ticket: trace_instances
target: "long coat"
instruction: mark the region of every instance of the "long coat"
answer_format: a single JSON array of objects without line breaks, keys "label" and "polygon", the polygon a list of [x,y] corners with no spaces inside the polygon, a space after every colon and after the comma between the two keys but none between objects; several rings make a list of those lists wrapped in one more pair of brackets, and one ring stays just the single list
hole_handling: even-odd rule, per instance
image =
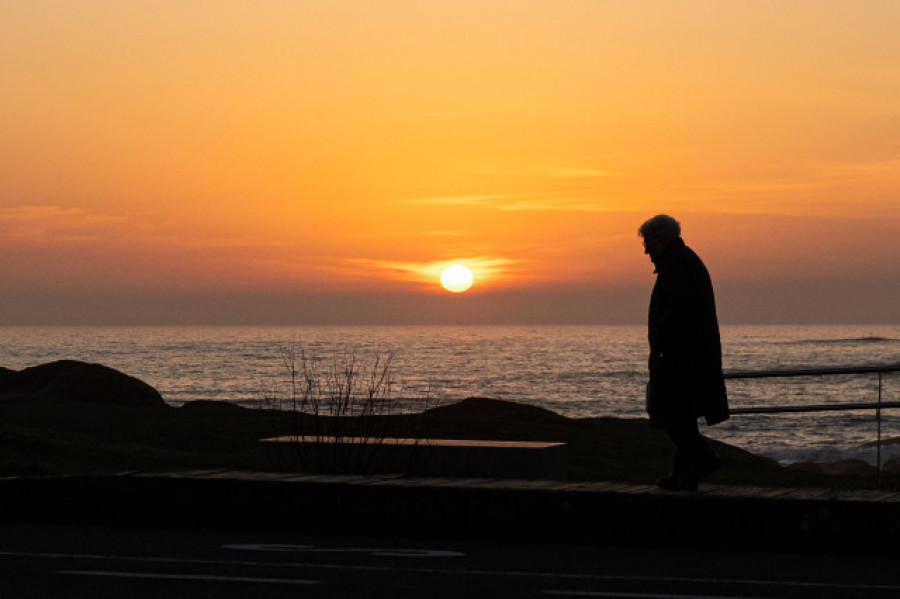
[{"label": "long coat", "polygon": [[702,416],[710,426],[719,423],[729,418],[727,396],[722,370],[721,345],[712,283],[706,267],[697,255],[678,238],[653,258],[657,275],[650,302],[648,332],[650,349],[649,364],[650,381],[647,396],[647,409],[652,426],[662,428]]}]

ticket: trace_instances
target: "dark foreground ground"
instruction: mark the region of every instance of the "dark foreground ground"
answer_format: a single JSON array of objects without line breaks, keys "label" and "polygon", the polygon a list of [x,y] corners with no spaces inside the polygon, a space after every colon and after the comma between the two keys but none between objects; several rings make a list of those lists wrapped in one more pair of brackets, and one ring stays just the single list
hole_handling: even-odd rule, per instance
[{"label": "dark foreground ground", "polygon": [[652,482],[669,468],[671,447],[664,435],[650,429],[645,420],[569,419],[538,408],[494,400],[472,399],[417,415],[376,420],[379,430],[390,437],[424,433],[431,437],[566,442],[570,448],[569,478],[564,481],[522,481],[495,479],[420,479],[403,475],[347,476],[254,472],[258,438],[309,431],[310,423],[293,414],[202,402],[180,407],[120,406],[61,401],[0,401],[0,521],[113,526],[235,528],[314,534],[352,534],[618,546],[623,545],[764,551],[890,553],[900,552],[900,484],[886,476],[882,490],[873,489],[875,477],[834,477],[786,468],[733,447],[714,442],[725,466],[693,494],[659,491]]},{"label": "dark foreground ground", "polygon": [[[28,400],[0,401],[0,476],[28,476],[86,474],[111,474],[129,471],[154,472],[214,468],[250,471],[256,468],[256,444],[259,439],[278,435],[320,432],[321,422],[314,425],[294,413],[245,408],[217,402],[193,402],[178,408],[164,406],[105,405],[80,401]],[[439,438],[566,442],[569,447],[570,481],[620,481],[648,485],[669,470],[672,448],[664,433],[650,429],[646,420],[605,418],[570,419],[539,408],[509,402],[475,398],[413,416],[397,416],[373,419],[371,425],[381,436],[427,436]],[[872,488],[877,482],[873,473],[854,476],[832,476],[782,467],[772,461],[719,442],[710,442],[723,459],[723,470],[709,478],[710,483],[776,487]],[[882,481],[883,488],[900,488],[900,476],[887,474]]]},{"label": "dark foreground ground", "polygon": [[141,473],[0,479],[0,522],[175,529],[275,531],[296,534],[354,535],[595,546],[624,546],[706,550],[837,554],[900,555],[900,491],[805,489],[705,484],[697,492],[681,493],[631,483],[411,477],[403,475],[343,475],[270,473],[210,470],[151,474]]},{"label": "dark foreground ground", "polygon": [[253,597],[280,598],[445,598],[568,597],[674,598],[721,597],[886,598],[900,595],[900,572],[893,557],[784,554],[772,549],[760,553],[568,544],[513,543],[355,535],[349,536],[253,531],[229,527],[213,530],[182,530],[127,527],[18,524],[0,525],[0,589],[4,598],[17,599],[57,597],[94,599],[98,597],[222,599]]},{"label": "dark foreground ground", "polygon": [[[247,409],[217,402],[196,402],[174,409],[146,384],[98,365],[57,362],[19,372],[0,370],[0,523],[92,527],[166,529],[181,534],[196,529],[270,531],[294,535],[374,535],[384,538],[433,539],[530,544],[743,551],[890,554],[900,554],[900,482],[896,474],[885,474],[878,490],[874,471],[838,476],[788,468],[722,443],[712,443],[725,465],[692,494],[661,491],[652,483],[669,469],[672,449],[668,439],[641,419],[571,419],[531,406],[486,399],[471,399],[414,415],[348,420],[311,419],[297,413]],[[570,450],[567,481],[534,481],[485,479],[423,479],[399,473],[376,476],[256,472],[258,439],[280,435],[329,434],[362,427],[375,436],[566,442]],[[96,577],[118,586],[122,572],[144,583],[151,580],[217,584],[214,574],[154,571],[146,578],[122,564],[56,564],[50,578],[64,586]],[[36,556],[12,548],[5,565],[14,569],[18,553],[27,561]],[[58,553],[49,546],[31,553],[51,556]],[[159,587],[160,596],[179,596]],[[101,554],[83,553],[87,562]],[[860,588],[841,587],[851,595]],[[893,580],[883,590],[895,591]],[[543,590],[567,590],[551,585]]]}]

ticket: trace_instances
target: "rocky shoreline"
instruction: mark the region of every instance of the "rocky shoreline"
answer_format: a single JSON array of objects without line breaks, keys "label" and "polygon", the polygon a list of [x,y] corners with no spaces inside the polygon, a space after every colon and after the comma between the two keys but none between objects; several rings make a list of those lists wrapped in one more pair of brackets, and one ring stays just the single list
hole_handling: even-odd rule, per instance
[{"label": "rocky shoreline", "polygon": [[[105,474],[129,471],[155,472],[212,467],[251,470],[256,467],[256,445],[261,438],[308,431],[311,426],[333,426],[324,418],[312,423],[307,416],[289,411],[244,408],[230,404],[209,401],[191,402],[177,408],[168,405],[156,390],[143,382],[105,366],[68,360],[51,363],[19,371],[0,369],[0,476],[22,476],[76,474]],[[532,406],[485,398],[474,398],[429,410],[421,414],[371,417],[385,436],[424,436],[461,439],[566,442],[569,447],[569,478],[573,480],[598,480],[649,483],[668,470],[672,446],[661,432],[650,429],[645,419],[590,418],[572,419]],[[764,486],[825,486],[850,488],[875,486],[874,469],[867,465],[805,465],[789,468],[721,442],[711,441],[726,467],[710,478],[710,483]],[[881,483],[900,487],[900,476],[889,472]]]}]

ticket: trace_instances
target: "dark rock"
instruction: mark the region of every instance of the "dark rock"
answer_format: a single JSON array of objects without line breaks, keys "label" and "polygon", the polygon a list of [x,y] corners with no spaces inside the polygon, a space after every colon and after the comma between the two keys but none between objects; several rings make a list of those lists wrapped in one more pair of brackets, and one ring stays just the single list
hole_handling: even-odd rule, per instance
[{"label": "dark rock", "polygon": [[832,476],[869,476],[875,473],[876,469],[863,460],[855,459],[845,459],[829,462],[802,462],[793,464],[789,466],[792,469]]},{"label": "dark rock", "polygon": [[202,400],[195,400],[184,403],[180,408],[180,412],[185,414],[207,416],[213,417],[220,416],[240,416],[246,414],[247,409],[239,405],[233,404],[226,401]]},{"label": "dark rock", "polygon": [[531,422],[539,421],[558,424],[567,422],[566,418],[554,412],[540,407],[509,401],[478,397],[471,397],[459,402],[434,408],[427,411],[428,416],[446,419],[479,419],[489,422],[498,422],[519,420]]},{"label": "dark rock", "polygon": [[167,406],[161,395],[151,386],[135,378],[103,365],[70,360],[63,360],[15,371],[4,369],[0,374],[0,400],[45,400],[82,402],[109,405],[159,407]]}]

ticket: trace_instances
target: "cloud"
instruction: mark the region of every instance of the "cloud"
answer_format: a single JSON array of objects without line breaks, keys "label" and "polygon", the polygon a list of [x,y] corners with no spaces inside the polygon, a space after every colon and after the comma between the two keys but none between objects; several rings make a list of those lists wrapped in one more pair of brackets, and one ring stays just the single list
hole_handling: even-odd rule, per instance
[{"label": "cloud", "polygon": [[606,169],[576,166],[558,166],[524,167],[511,168],[493,163],[467,163],[465,164],[458,164],[450,168],[450,172],[455,174],[504,176],[561,179],[573,179],[611,177],[616,176],[616,172]]},{"label": "cloud", "polygon": [[376,279],[388,278],[403,281],[432,283],[437,281],[444,268],[453,264],[462,264],[470,269],[478,281],[497,279],[510,274],[513,267],[526,261],[519,259],[504,258],[481,256],[475,256],[425,262],[407,261],[398,261],[363,258],[344,259],[338,267],[346,274],[352,274],[359,278]]},{"label": "cloud", "polygon": [[121,230],[123,225],[129,225],[130,232],[139,226],[125,217],[101,214],[90,213],[81,208],[52,205],[20,205],[0,208],[0,231],[5,237],[18,239],[41,238],[52,235],[56,239],[94,239],[107,236],[114,231]]},{"label": "cloud", "polygon": [[605,177],[611,177],[615,174],[606,170],[586,168],[552,168],[540,171],[551,177],[562,178],[582,178]]},{"label": "cloud", "polygon": [[760,173],[753,171],[745,175],[709,181],[694,181],[683,184],[676,189],[680,206],[686,210],[708,211],[712,201],[719,200],[720,206],[714,211],[738,214],[762,214],[786,216],[820,216],[854,218],[896,218],[896,209],[883,198],[892,196],[900,180],[900,159],[888,159],[856,162],[832,161],[811,161],[786,165]]},{"label": "cloud", "polygon": [[0,208],[0,224],[17,224],[41,221],[49,221],[64,218],[79,216],[84,214],[83,210],[76,208],[64,208],[59,206],[49,205],[22,205]]},{"label": "cloud", "polygon": [[586,212],[607,212],[615,210],[615,203],[611,200],[592,197],[574,197],[568,194],[538,198],[530,198],[524,197],[497,207],[502,210],[515,211],[563,211]]},{"label": "cloud", "polygon": [[599,197],[599,192],[592,190],[562,192],[544,192],[529,194],[498,194],[443,196],[407,200],[408,203],[433,205],[460,206],[476,206],[506,211],[566,211],[589,212],[609,212],[617,209],[616,198]]},{"label": "cloud", "polygon": [[418,198],[407,200],[407,203],[417,204],[440,205],[473,205],[496,206],[497,203],[507,199],[515,198],[516,196],[512,195],[496,194],[486,194],[482,195],[441,196],[428,198]]},{"label": "cloud", "polygon": [[435,237],[439,238],[443,237],[458,238],[464,238],[471,237],[475,234],[471,231],[443,229],[441,230],[409,231],[407,232],[397,233],[398,236],[417,237]]},{"label": "cloud", "polygon": [[832,167],[837,176],[846,175],[857,177],[862,174],[875,179],[882,179],[896,182],[900,177],[900,158],[895,158],[891,158],[871,160],[866,162],[856,162],[839,164]]},{"label": "cloud", "polygon": [[473,114],[457,111],[412,111],[410,112],[398,113],[393,116],[399,119],[421,119],[425,120],[446,119],[470,118]]}]

